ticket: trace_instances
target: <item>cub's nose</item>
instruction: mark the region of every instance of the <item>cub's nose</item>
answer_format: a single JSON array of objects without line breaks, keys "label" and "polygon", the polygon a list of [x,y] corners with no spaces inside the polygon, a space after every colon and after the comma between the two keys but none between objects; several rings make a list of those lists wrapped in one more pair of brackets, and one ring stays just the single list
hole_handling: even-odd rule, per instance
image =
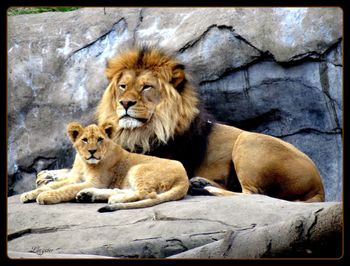
[{"label": "cub's nose", "polygon": [[87,150],[89,151],[91,155],[95,155],[93,154],[98,150],[95,149],[93,150]]},{"label": "cub's nose", "polygon": [[130,107],[136,104],[136,101],[121,101],[119,102],[125,109],[126,110]]}]

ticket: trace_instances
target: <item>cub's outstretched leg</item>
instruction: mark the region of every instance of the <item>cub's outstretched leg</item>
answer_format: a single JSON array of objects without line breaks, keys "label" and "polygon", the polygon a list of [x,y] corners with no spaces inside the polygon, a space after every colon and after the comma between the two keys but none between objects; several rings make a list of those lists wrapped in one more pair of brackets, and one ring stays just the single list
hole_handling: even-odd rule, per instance
[{"label": "cub's outstretched leg", "polygon": [[32,202],[30,201],[35,201],[40,193],[51,190],[55,189],[71,184],[76,183],[76,180],[66,177],[65,179],[66,180],[53,182],[45,185],[43,185],[36,189],[28,192],[23,193],[20,197],[20,201],[23,203]]},{"label": "cub's outstretched leg", "polygon": [[55,190],[51,190],[45,191],[39,194],[37,198],[37,203],[42,204],[54,204],[74,200],[78,192],[86,188],[93,187],[94,185],[93,183],[89,182],[85,182],[77,184],[72,184],[65,186],[62,187]]},{"label": "cub's outstretched leg", "polygon": [[57,181],[49,183],[45,185],[41,185],[40,187],[36,189],[22,194],[20,198],[21,202],[25,203],[37,200],[36,201],[40,204],[51,204],[58,203],[64,201],[68,201],[72,200],[79,191],[85,188],[94,186],[88,182],[83,182],[84,180],[78,175],[72,174],[74,175],[68,175],[64,176],[63,173],[60,177],[62,181]]}]

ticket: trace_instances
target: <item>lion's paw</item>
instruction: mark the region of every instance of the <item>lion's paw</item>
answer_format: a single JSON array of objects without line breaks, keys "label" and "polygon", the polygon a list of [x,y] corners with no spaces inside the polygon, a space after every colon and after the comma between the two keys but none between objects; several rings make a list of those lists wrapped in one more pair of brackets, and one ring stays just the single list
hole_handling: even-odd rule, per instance
[{"label": "lion's paw", "polygon": [[59,203],[59,200],[55,196],[52,191],[47,191],[40,193],[36,199],[37,203],[41,205],[45,205]]},{"label": "lion's paw", "polygon": [[22,203],[26,203],[30,202],[35,201],[36,197],[36,195],[32,192],[28,192],[21,194],[20,199],[20,200]]},{"label": "lion's paw", "polygon": [[55,171],[46,170],[42,170],[44,171],[40,171],[37,175],[36,182],[36,186],[39,187],[47,184],[51,182],[56,180],[57,178],[57,177],[54,172]]},{"label": "lion's paw", "polygon": [[206,179],[201,177],[194,177],[189,180],[190,181],[190,185],[188,190],[188,194],[191,195],[213,195],[211,192],[206,189],[206,187],[211,186],[210,182]]},{"label": "lion's paw", "polygon": [[77,203],[78,202],[91,203],[96,201],[94,190],[93,188],[88,188],[81,190],[76,196]]}]

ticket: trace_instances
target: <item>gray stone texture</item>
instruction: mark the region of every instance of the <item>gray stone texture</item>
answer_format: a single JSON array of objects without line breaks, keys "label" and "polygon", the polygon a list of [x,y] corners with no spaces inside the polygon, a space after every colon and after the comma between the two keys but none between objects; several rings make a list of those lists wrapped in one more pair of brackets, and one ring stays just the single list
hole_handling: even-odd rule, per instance
[{"label": "gray stone texture", "polygon": [[153,43],[178,53],[179,59],[183,61],[199,86],[200,94],[207,107],[218,120],[250,130],[280,137],[296,145],[315,161],[324,179],[327,200],[342,200],[342,11],[337,8],[193,8],[158,9],[154,8],[107,8],[104,13],[103,8],[86,8],[65,13],[48,13],[10,17],[8,21],[9,37],[8,109],[9,127],[8,166],[10,195],[23,192],[34,187],[35,174],[42,169],[69,167],[74,155],[65,133],[65,125],[74,119],[87,123],[94,121],[92,114],[108,82],[103,75],[106,60],[116,54],[119,48],[125,47],[135,42]]},{"label": "gray stone texture", "polygon": [[246,129],[278,136],[294,144],[306,153],[316,162],[324,180],[327,201],[342,201],[342,36],[343,20],[341,8],[324,8],[105,8],[86,8],[64,13],[46,13],[8,17],[8,175],[9,195],[21,193],[34,187],[36,173],[43,169],[56,169],[71,166],[74,154],[64,129],[69,121],[76,120],[85,123],[93,122],[94,110],[108,82],[103,73],[107,59],[117,54],[119,49],[135,43],[155,44],[176,53],[185,64],[197,84],[203,101],[216,118],[220,121]]},{"label": "gray stone texture", "polygon": [[188,196],[181,201],[169,202],[140,210],[126,210],[109,213],[98,213],[97,211],[104,203],[85,204],[79,203],[64,203],[46,206],[35,203],[21,204],[18,195],[8,197],[8,255],[13,258],[23,257],[58,258],[83,258],[87,256],[126,258],[249,258],[272,257],[314,257],[340,258],[342,249],[342,202],[312,203],[299,203],[280,200],[261,195],[248,195],[224,197]]}]

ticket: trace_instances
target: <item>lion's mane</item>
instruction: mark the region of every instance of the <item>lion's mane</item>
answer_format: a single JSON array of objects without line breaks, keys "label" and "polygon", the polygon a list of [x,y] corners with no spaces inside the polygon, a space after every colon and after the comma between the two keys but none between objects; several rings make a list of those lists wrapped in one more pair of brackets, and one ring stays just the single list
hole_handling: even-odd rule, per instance
[{"label": "lion's mane", "polygon": [[194,88],[191,84],[187,75],[181,81],[175,89],[171,82],[174,77],[172,71],[175,66],[180,66],[179,62],[159,49],[146,48],[136,48],[123,52],[118,56],[109,60],[105,73],[110,82],[97,108],[96,114],[99,123],[113,119],[118,126],[118,118],[116,114],[116,80],[121,71],[131,69],[136,71],[141,70],[148,70],[153,72],[158,78],[161,90],[161,102],[158,106],[152,118],[142,127],[132,129],[128,129],[117,127],[117,134],[116,139],[119,144],[131,151],[139,150],[144,153],[150,152],[151,148],[161,144],[165,144],[176,135],[181,135],[189,128],[191,123],[199,113],[198,100],[197,94]]},{"label": "lion's mane", "polygon": [[[184,70],[184,66],[173,56],[157,48],[147,47],[136,47],[122,52],[117,56],[108,61],[105,73],[110,82],[103,95],[96,110],[96,116],[100,124],[106,121],[114,121],[117,127],[117,131],[115,141],[129,151],[154,155],[166,158],[170,158],[178,160],[182,162],[190,175],[193,170],[200,165],[205,155],[208,139],[212,126],[213,119],[208,115],[201,106],[198,97],[197,91],[193,85],[190,77]],[[118,117],[116,111],[117,104],[116,93],[116,83],[119,76],[123,70],[135,70],[137,74],[138,71],[147,70],[151,71],[159,80],[161,91],[161,102],[159,103],[153,116],[147,123],[140,127],[131,129],[118,127]],[[174,74],[172,70],[176,67],[183,71]],[[179,82],[174,81],[178,78]]]}]

